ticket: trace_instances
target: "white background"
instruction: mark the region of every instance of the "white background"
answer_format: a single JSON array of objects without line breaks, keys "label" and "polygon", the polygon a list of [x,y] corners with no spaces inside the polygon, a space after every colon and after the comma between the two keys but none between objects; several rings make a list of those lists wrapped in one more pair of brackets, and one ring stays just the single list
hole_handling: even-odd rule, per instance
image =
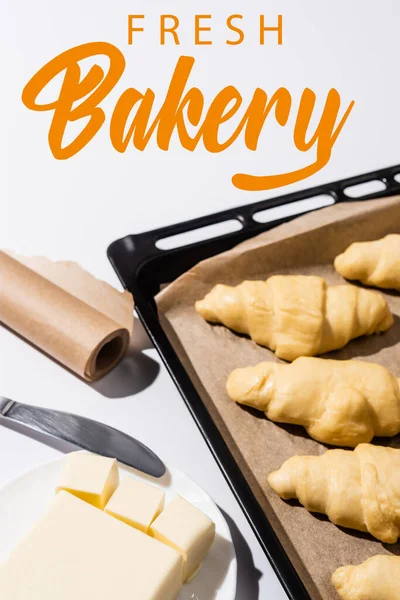
[{"label": "white background", "polygon": [[[235,85],[248,102],[258,85],[271,94],[280,86],[288,87],[296,103],[306,86],[317,92],[319,112],[330,87],[339,89],[344,109],[352,99],[356,105],[335,146],[330,164],[314,177],[278,193],[399,163],[399,109],[400,3],[396,0],[338,0],[334,3],[318,0],[260,2],[172,0],[167,1],[43,0],[1,0],[0,29],[2,68],[0,159],[1,245],[26,254],[43,254],[55,259],[76,260],[97,276],[118,285],[105,253],[108,244],[116,238],[271,196],[278,192],[243,192],[232,187],[231,176],[237,172],[268,174],[292,170],[313,162],[314,155],[303,156],[294,149],[292,140],[295,111],[285,129],[268,122],[257,153],[247,151],[241,138],[223,154],[210,155],[201,146],[192,154],[182,149],[175,137],[168,153],[160,151],[152,141],[142,155],[131,146],[123,156],[112,149],[106,125],[84,151],[67,161],[55,161],[48,147],[47,134],[52,114],[29,112],[21,102],[21,91],[31,76],[51,58],[77,44],[99,40],[114,43],[125,53],[127,64],[124,76],[104,104],[108,120],[119,95],[130,86],[144,91],[149,85],[156,93],[159,108],[178,58],[182,53],[197,57],[190,83],[202,88],[208,103],[225,85]],[[105,422],[140,438],[170,463],[186,471],[207,490],[230,517],[239,553],[239,600],[280,599],[286,597],[157,355],[138,328],[129,354],[122,364],[101,382],[88,386],[5,329],[0,329],[0,393],[13,399],[80,413]],[[57,451],[4,428],[0,430],[0,484],[35,465],[56,455]],[[181,47],[159,47],[158,21],[160,13],[175,13],[181,20]],[[275,34],[268,35],[265,47],[258,46],[257,22],[262,12],[273,26],[279,13],[283,13],[284,45],[278,48]],[[212,46],[193,46],[193,17],[194,13],[212,14]],[[227,48],[224,21],[232,13],[243,13],[246,38],[241,46]],[[127,46],[127,14],[145,14],[145,32],[137,34],[135,46]]]}]

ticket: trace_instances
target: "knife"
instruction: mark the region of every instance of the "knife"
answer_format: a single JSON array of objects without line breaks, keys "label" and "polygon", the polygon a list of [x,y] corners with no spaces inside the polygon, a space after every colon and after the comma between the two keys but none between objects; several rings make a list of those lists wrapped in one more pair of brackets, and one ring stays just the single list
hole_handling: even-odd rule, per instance
[{"label": "knife", "polygon": [[73,444],[94,453],[108,457],[115,458],[122,463],[157,478],[161,477],[166,473],[166,468],[162,461],[147,447],[137,440],[120,431],[109,426],[81,416],[59,411],[46,409],[15,402],[0,396],[0,424],[2,418],[22,424],[25,431],[33,430],[39,431],[51,436]]}]

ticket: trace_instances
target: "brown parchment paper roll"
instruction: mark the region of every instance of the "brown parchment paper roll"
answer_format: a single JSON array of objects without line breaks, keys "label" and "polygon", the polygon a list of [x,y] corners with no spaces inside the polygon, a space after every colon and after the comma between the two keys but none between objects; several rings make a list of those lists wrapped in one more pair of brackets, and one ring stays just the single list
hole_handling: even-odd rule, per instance
[{"label": "brown parchment paper roll", "polygon": [[[272,352],[257,345],[248,338],[239,336],[222,326],[207,324],[194,310],[195,301],[201,298],[217,283],[235,285],[246,279],[264,279],[276,273],[315,274],[323,276],[332,284],[344,282],[333,268],[333,258],[354,241],[373,240],[387,234],[400,232],[400,197],[363,202],[340,204],[309,214],[245,242],[232,250],[202,262],[162,291],[158,298],[158,305],[163,326],[174,347],[192,378],[202,398],[307,588],[313,600],[339,600],[331,582],[331,576],[338,566],[360,563],[374,554],[400,554],[400,544],[384,546],[370,536],[336,527],[323,517],[312,515],[299,505],[282,501],[267,485],[267,475],[293,455],[321,454],[327,448],[309,438],[302,427],[275,424],[265,418],[263,414],[237,405],[228,398],[225,389],[226,379],[233,369],[266,361],[279,361]],[[400,295],[394,292],[385,294],[395,318],[394,326],[384,335],[359,338],[341,350],[328,355],[335,359],[358,359],[380,363],[400,377]],[[375,442],[400,448],[400,436]]]},{"label": "brown parchment paper roll", "polygon": [[128,347],[133,325],[133,298],[129,292],[119,292],[106,283],[96,279],[74,262],[54,262],[42,257],[22,257],[8,251],[0,251],[0,321],[58,361],[88,381],[98,379],[112,369],[120,360]]}]

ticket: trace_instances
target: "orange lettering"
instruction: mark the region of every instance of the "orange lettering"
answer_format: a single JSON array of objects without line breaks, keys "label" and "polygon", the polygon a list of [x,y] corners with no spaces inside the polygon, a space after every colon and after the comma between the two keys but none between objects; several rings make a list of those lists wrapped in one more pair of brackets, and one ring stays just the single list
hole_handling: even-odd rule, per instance
[{"label": "orange lettering", "polygon": [[[255,152],[266,121],[271,116],[282,127],[287,126],[293,106],[291,93],[281,86],[270,98],[260,87],[256,89],[250,102],[234,131],[224,142],[219,139],[220,125],[232,119],[242,106],[243,98],[234,86],[226,86],[213,99],[202,121],[205,100],[201,90],[196,87],[186,89],[195,61],[192,56],[181,56],[176,65],[165,99],[154,119],[150,121],[156,98],[153,90],[148,88],[144,94],[134,88],[126,89],[119,98],[110,119],[110,140],[116,151],[125,153],[130,143],[140,151],[144,151],[152,136],[156,135],[157,146],[164,151],[169,149],[172,136],[175,130],[184,149],[193,152],[201,140],[208,152],[221,152],[232,145],[243,131],[245,146]],[[36,73],[23,89],[22,99],[26,107],[35,111],[53,111],[48,137],[50,149],[56,159],[66,159],[75,155],[91,141],[105,122],[105,113],[99,105],[115,87],[124,72],[125,60],[120,50],[111,44],[104,42],[94,42],[73,48],[56,57]],[[309,132],[316,105],[316,94],[307,87],[302,94],[297,111],[292,140],[297,150],[306,154],[315,148],[316,156],[314,162],[298,170],[280,174],[259,176],[242,173],[235,174],[232,179],[234,187],[249,191],[260,191],[284,186],[303,180],[326,166],[330,159],[335,144],[354,106],[354,100],[350,103],[340,119],[341,98],[336,88],[329,91],[319,121],[313,133]],[[38,103],[38,96],[55,77],[64,73],[58,97],[47,103]],[[80,61],[98,56],[107,57],[110,65],[106,71],[98,64],[93,65],[85,76],[81,77]],[[63,145],[68,124],[84,118],[81,130],[69,144]],[[198,128],[196,133],[188,132],[186,124]],[[174,33],[170,28],[164,31]]]},{"label": "orange lettering", "polygon": [[131,45],[133,44],[133,32],[142,32],[145,30],[141,27],[134,27],[133,24],[133,20],[136,19],[144,19],[146,15],[128,15],[128,44]]},{"label": "orange lettering", "polygon": [[227,25],[230,30],[233,31],[238,34],[238,38],[235,40],[226,40],[226,44],[231,45],[238,45],[242,43],[244,39],[244,34],[243,30],[233,24],[233,20],[236,19],[242,19],[244,15],[237,14],[233,14],[235,15],[230,15],[227,20]]},{"label": "orange lettering", "polygon": [[335,130],[335,124],[339,113],[341,101],[340,96],[336,89],[331,89],[328,94],[324,109],[318,126],[314,134],[307,143],[305,139],[315,107],[316,97],[315,93],[308,88],[303,91],[294,133],[294,139],[296,147],[301,151],[305,152],[312,148],[316,143],[320,149],[320,154],[324,155],[329,154],[328,161],[330,158],[332,148],[346,121],[354,105],[354,101],[351,102]]},{"label": "orange lettering", "polygon": [[164,102],[156,119],[158,121],[157,142],[160,149],[168,150],[170,141],[174,128],[177,128],[180,141],[183,147],[188,150],[193,151],[197,145],[198,141],[198,135],[193,138],[187,133],[184,117],[184,110],[186,109],[189,122],[194,126],[198,125],[201,117],[204,103],[204,99],[201,91],[197,88],[191,88],[181,100],[193,66],[195,61],[194,57],[181,56],[175,70]]},{"label": "orange lettering", "polygon": [[265,32],[278,32],[278,45],[283,45],[283,22],[282,15],[278,15],[278,26],[274,27],[265,27],[265,19],[264,15],[260,15],[260,44],[264,46],[265,40]]},{"label": "orange lettering", "polygon": [[207,27],[201,26],[201,20],[204,19],[211,19],[211,15],[195,15],[195,45],[212,45],[212,41],[208,40],[201,40],[200,37],[200,32],[207,32],[211,31],[211,27]]},{"label": "orange lettering", "polygon": [[285,88],[279,88],[268,102],[268,96],[264,90],[257,88],[248,109],[245,114],[242,123],[246,123],[245,139],[246,147],[253,151],[257,150],[259,138],[266,119],[275,105],[275,116],[277,121],[281,126],[285,126],[288,120],[290,113],[292,101],[289,91]]},{"label": "orange lettering", "polygon": [[278,175],[256,176],[244,174],[233,175],[232,182],[235,187],[249,191],[258,191],[280,187],[300,181],[314,174],[326,166],[330,159],[333,147],[338,137],[354,106],[354,100],[350,103],[338,125],[335,130],[336,122],[340,108],[340,97],[336,89],[332,89],[328,94],[323,113],[316,131],[308,143],[305,139],[315,105],[316,96],[312,90],[306,89],[302,94],[294,132],[294,139],[296,147],[303,152],[307,152],[317,143],[317,157],[315,162],[308,166],[298,170]]},{"label": "orange lettering", "polygon": [[[180,45],[179,37],[176,30],[179,25],[179,19],[175,15],[171,15],[165,14],[167,15],[161,15],[160,20],[161,18],[160,33],[160,41],[161,45],[165,45],[165,33],[171,33],[174,39],[175,45]],[[172,19],[175,23],[170,27],[166,27],[166,19]]]},{"label": "orange lettering", "polygon": [[[200,123],[204,102],[202,92],[197,88],[190,88],[182,99],[194,62],[194,57],[180,56],[163,104],[153,122],[146,131],[155,95],[152,90],[148,90],[144,96],[136,90],[132,89],[128,90],[122,95],[115,108],[110,125],[110,133],[113,146],[120,152],[124,152],[131,138],[135,147],[140,150],[144,150],[152,135],[157,127],[157,142],[159,149],[168,150],[173,131],[176,127],[182,147],[192,152],[196,147],[201,136],[201,131],[192,138],[186,130],[184,114],[186,109],[189,122],[196,127]],[[127,120],[132,109],[138,102],[139,104],[136,114],[126,134],[124,133]]]},{"label": "orange lettering", "polygon": [[[145,149],[155,128],[156,122],[146,131],[155,97],[154,92],[149,88],[143,96],[138,90],[130,88],[123,93],[117,103],[112,116],[110,124],[110,136],[113,147],[121,153],[125,152],[128,146],[130,139],[133,139],[134,146],[141,151]],[[138,109],[126,134],[125,130],[128,119],[134,107],[139,102]]]},{"label": "orange lettering", "polygon": [[[235,87],[230,86],[223,89],[216,97],[213,101],[207,113],[202,127],[200,131],[203,136],[204,145],[207,150],[214,153],[223,151],[232,144],[233,139],[229,138],[225,143],[219,144],[218,137],[219,126],[230,119],[238,110],[242,103],[242,97]],[[234,104],[227,110],[227,107],[232,103]]]},{"label": "orange lettering", "polygon": [[[44,66],[28,83],[25,87],[22,94],[22,100],[27,108],[37,111],[43,111],[54,110],[53,118],[50,126],[48,137],[50,149],[56,159],[67,159],[74,155],[87,145],[99,130],[105,121],[105,113],[98,105],[109,93],[119,80],[125,70],[125,60],[123,54],[114,45],[104,42],[93,42],[73,48],[59,55]],[[37,104],[37,98],[41,91],[58,75],[64,71],[65,73],[58,98],[52,102],[45,104]],[[86,58],[105,54],[110,60],[110,65],[107,73],[98,65],[92,66],[86,76],[81,80],[81,70],[78,63]],[[75,139],[68,145],[63,148],[63,139],[68,123],[89,117],[89,120]],[[79,105],[72,109],[73,103],[85,98]]]}]

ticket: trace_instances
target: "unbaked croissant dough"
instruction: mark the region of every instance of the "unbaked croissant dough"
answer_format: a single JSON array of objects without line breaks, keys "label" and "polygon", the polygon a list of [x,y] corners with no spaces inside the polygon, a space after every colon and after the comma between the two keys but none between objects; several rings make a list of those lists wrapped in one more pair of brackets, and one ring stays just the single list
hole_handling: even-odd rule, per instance
[{"label": "unbaked croissant dough", "polygon": [[382,555],[378,555],[370,558],[359,566],[346,566],[338,569],[332,577],[332,581],[338,592],[340,597],[344,600],[400,600],[400,557],[396,556]]},{"label": "unbaked croissant dough", "polygon": [[269,475],[268,482],[277,494],[285,499],[297,498],[308,511],[326,514],[334,524],[369,533],[384,543],[394,543],[398,540],[400,524],[400,450],[368,444],[361,444],[353,451],[335,449],[327,451],[319,456],[295,456],[286,461],[281,468]]},{"label": "unbaked croissant dough", "polygon": [[235,287],[218,284],[201,300],[196,303],[195,308],[200,315],[208,321],[222,324],[239,333],[248,334],[257,343],[273,350],[279,358],[291,361],[300,356],[313,356],[344,347],[351,339],[361,336],[386,331],[393,323],[393,317],[382,294],[347,284],[329,287],[323,278],[315,276],[271,276],[267,281],[245,281]]},{"label": "unbaked croissant dough", "polygon": [[356,447],[358,443],[369,442],[375,436],[394,436],[400,432],[400,381],[381,365],[353,360],[345,361],[327,360],[316,358],[304,357],[296,359],[292,364],[279,364],[265,361],[253,367],[240,368],[232,372],[227,381],[227,392],[231,399],[241,404],[247,405],[263,411],[272,421],[302,425],[313,439],[333,445]]},{"label": "unbaked croissant dough", "polygon": [[358,280],[367,285],[390,289],[396,289],[400,291],[400,234],[391,234],[382,239],[370,242],[360,242],[354,243],[342,254],[336,257],[334,265],[336,269],[343,277],[353,280]]}]

